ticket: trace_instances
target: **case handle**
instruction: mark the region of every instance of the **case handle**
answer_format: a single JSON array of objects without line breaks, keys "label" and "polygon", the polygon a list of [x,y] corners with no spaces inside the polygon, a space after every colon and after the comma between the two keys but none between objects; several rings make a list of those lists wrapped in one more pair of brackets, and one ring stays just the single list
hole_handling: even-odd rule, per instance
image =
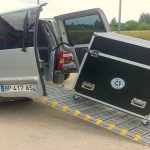
[{"label": "case handle", "polygon": [[136,98],[133,98],[131,102],[131,105],[144,109],[147,103],[145,103],[147,102]]},{"label": "case handle", "polygon": [[93,84],[85,81],[83,82],[81,87],[88,90],[93,91],[95,87],[95,84]]}]

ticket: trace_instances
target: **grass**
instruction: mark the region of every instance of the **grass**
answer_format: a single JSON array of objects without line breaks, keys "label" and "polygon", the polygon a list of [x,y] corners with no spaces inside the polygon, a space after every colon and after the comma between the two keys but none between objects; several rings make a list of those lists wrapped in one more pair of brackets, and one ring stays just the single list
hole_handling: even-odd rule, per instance
[{"label": "grass", "polygon": [[143,39],[148,40],[150,41],[150,30],[144,30],[140,31],[121,31],[121,35],[122,34],[130,36],[139,38]]},{"label": "grass", "polygon": [[81,43],[79,44],[89,43],[92,36],[95,31],[96,33],[96,30],[75,30],[68,32],[70,37],[71,42],[70,40],[70,42],[73,44],[78,44]]},{"label": "grass", "polygon": [[[73,30],[75,31],[70,31],[69,34],[71,37],[70,36],[71,41],[69,41],[73,44],[85,43],[89,43],[91,38],[93,34],[94,31],[95,33],[95,30]],[[121,34],[124,34],[130,36],[139,38],[143,39],[148,40],[150,41],[150,30],[143,30],[139,31],[121,31]]]}]

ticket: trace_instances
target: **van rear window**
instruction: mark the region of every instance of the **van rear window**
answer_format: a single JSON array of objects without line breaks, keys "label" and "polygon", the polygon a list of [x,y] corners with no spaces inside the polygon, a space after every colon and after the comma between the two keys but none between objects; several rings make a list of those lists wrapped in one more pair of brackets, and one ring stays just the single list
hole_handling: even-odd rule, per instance
[{"label": "van rear window", "polygon": [[74,18],[70,19],[64,20],[64,23],[68,38],[69,43],[73,45],[82,44],[87,44],[89,43],[92,36],[94,32],[105,32],[106,30],[104,26],[103,22],[99,15],[94,14],[96,15],[91,15],[79,17]]},{"label": "van rear window", "polygon": [[26,47],[33,47],[33,40],[34,26],[36,17],[36,13],[35,9],[30,10],[25,10],[9,13],[4,14],[0,15],[0,50],[9,49],[22,48],[23,43],[24,25],[25,16],[26,16],[28,12],[28,15],[27,32]]}]

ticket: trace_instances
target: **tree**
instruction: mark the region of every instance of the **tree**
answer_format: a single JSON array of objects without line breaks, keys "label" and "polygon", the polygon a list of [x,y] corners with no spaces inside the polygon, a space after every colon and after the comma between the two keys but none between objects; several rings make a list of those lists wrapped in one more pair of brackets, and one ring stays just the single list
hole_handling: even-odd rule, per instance
[{"label": "tree", "polygon": [[145,22],[142,22],[138,24],[138,29],[141,30],[150,30],[150,25],[149,24]]},{"label": "tree", "polygon": [[150,24],[150,14],[148,13],[142,13],[139,18],[139,23],[146,23]]},{"label": "tree", "polygon": [[[133,20],[130,20],[124,23],[121,23],[121,30],[124,31],[139,30],[150,30],[150,14],[148,13],[142,13],[139,18],[138,22]],[[113,18],[110,23],[110,26],[113,31],[117,31],[118,27],[118,22],[117,24],[116,18]]]},{"label": "tree", "polygon": [[138,28],[138,22],[133,20],[131,20],[127,21],[124,25],[124,30],[130,31],[131,30],[137,30]]},{"label": "tree", "polygon": [[100,24],[99,20],[96,20],[93,27],[96,29],[99,29],[101,24]]},{"label": "tree", "polygon": [[118,27],[118,22],[117,24],[116,18],[113,18],[110,23],[110,26],[113,31],[116,31]]}]

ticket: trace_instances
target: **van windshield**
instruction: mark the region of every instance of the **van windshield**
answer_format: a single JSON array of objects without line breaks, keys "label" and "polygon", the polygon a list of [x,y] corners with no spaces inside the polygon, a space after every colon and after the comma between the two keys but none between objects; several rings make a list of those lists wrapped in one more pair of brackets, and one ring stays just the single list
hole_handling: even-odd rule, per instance
[{"label": "van windshield", "polygon": [[18,48],[22,48],[23,40],[24,24],[24,20],[27,13],[28,13],[28,18],[29,16],[28,23],[28,34],[31,36],[28,36],[27,41],[27,47],[33,47],[34,43],[34,31],[36,19],[37,13],[37,8],[33,8],[31,9],[14,12],[4,14],[0,15],[0,50],[5,49],[11,49]]}]

